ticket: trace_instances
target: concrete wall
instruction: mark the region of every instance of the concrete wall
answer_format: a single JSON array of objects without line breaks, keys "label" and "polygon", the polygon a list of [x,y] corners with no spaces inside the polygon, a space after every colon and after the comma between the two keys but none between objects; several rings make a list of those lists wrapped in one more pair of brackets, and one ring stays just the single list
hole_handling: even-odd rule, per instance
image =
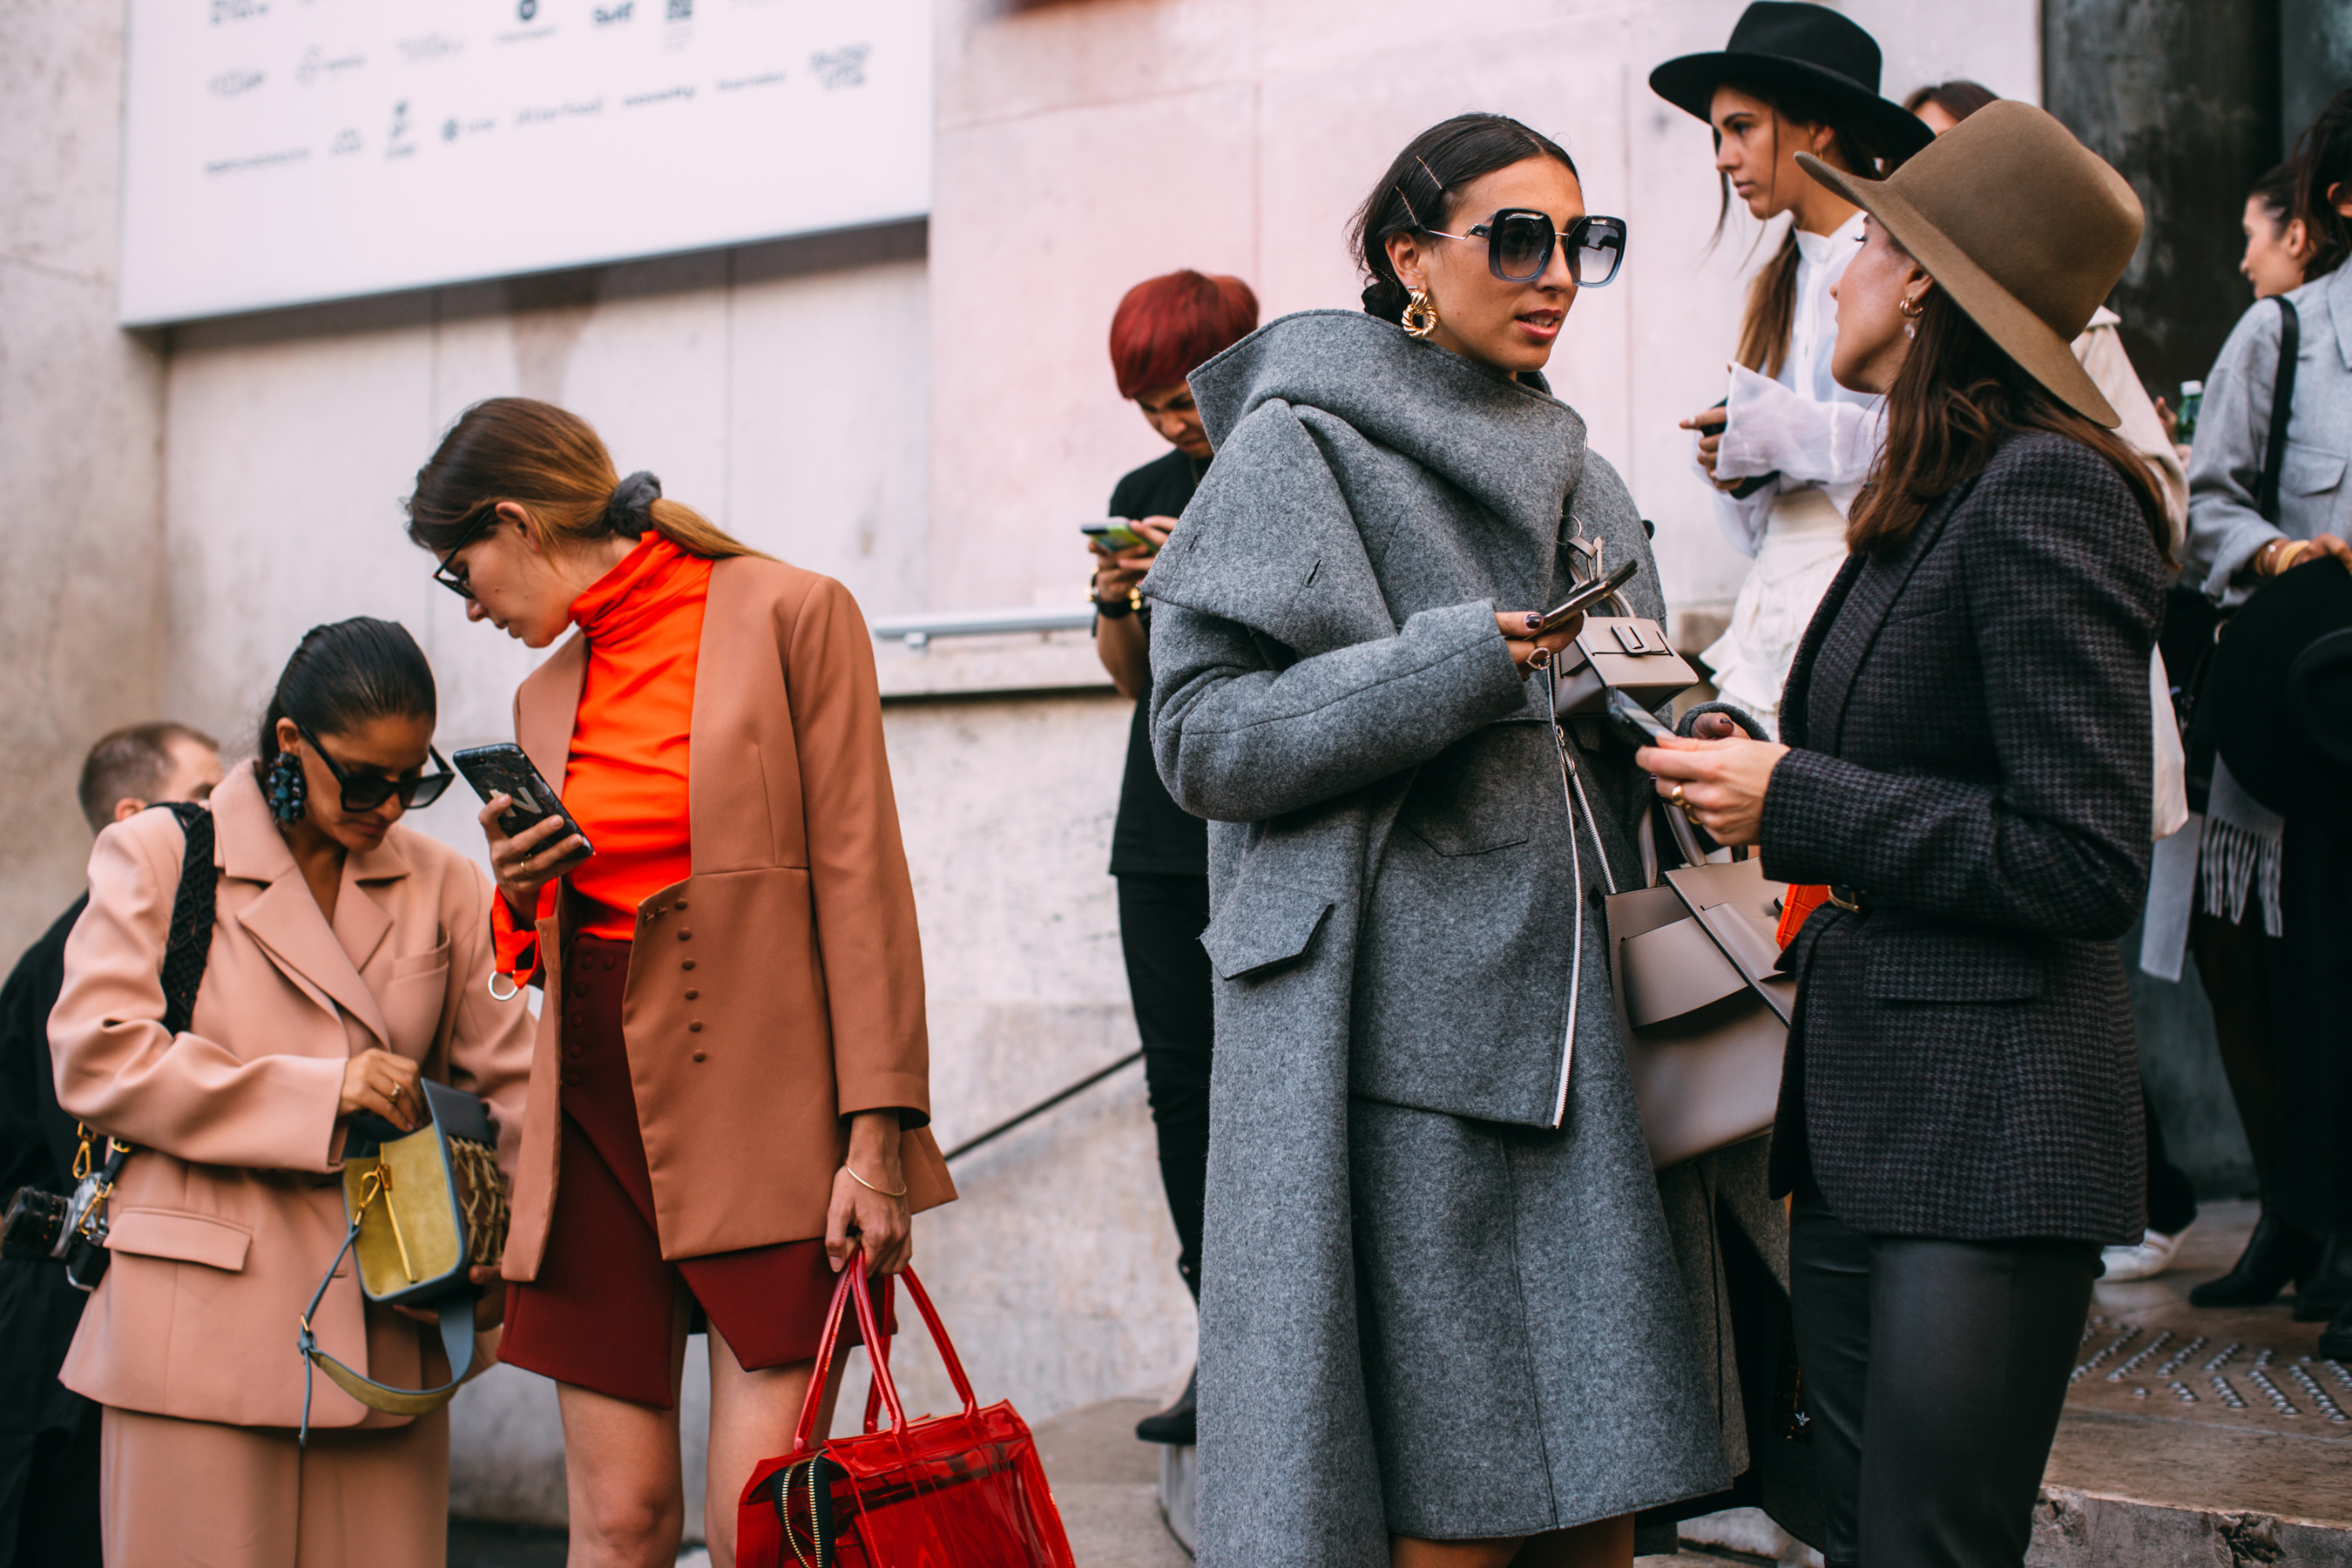
[{"label": "concrete wall", "polygon": [[152,342],[123,335],[113,325],[121,58],[121,6],[56,4],[10,7],[0,66],[0,474],[6,477],[0,530],[0,746],[7,786],[0,792],[0,962],[10,962],[79,890],[90,837],[72,797],[81,759],[90,742],[111,727],[156,716],[159,662],[161,363]]}]

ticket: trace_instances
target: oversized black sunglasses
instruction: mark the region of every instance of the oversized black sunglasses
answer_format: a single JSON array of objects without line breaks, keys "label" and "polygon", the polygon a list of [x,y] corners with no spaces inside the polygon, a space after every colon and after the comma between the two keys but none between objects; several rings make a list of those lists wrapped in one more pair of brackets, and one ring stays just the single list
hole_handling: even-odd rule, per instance
[{"label": "oversized black sunglasses", "polygon": [[468,521],[453,546],[440,560],[433,574],[436,581],[469,602],[474,598],[467,574],[463,569],[453,570],[452,563],[459,552],[498,518],[497,506],[493,504],[483,508]]},{"label": "oversized black sunglasses", "polygon": [[1428,230],[1440,237],[1487,240],[1490,273],[1500,280],[1526,283],[1541,278],[1550,263],[1556,241],[1566,241],[1571,275],[1580,288],[1599,288],[1612,281],[1622,262],[1626,241],[1626,225],[1621,218],[1590,216],[1580,217],[1565,231],[1556,230],[1549,215],[1532,209],[1501,209],[1486,222],[1471,227],[1465,236]]},{"label": "oversized black sunglasses", "polygon": [[391,779],[379,773],[355,773],[349,771],[304,727],[297,723],[298,731],[321,759],[340,784],[341,806],[346,812],[362,813],[374,810],[395,795],[405,810],[431,805],[444,794],[456,775],[436,749],[428,743],[428,755],[440,771]]}]

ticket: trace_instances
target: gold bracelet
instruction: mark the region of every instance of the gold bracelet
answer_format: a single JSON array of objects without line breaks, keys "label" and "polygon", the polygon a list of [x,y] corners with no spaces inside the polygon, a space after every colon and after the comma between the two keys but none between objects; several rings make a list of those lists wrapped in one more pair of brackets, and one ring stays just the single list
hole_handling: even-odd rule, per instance
[{"label": "gold bracelet", "polygon": [[895,1193],[879,1187],[866,1181],[856,1172],[853,1166],[845,1161],[843,1167],[859,1184],[878,1194],[893,1198],[905,1198],[910,1189],[905,1187]]},{"label": "gold bracelet", "polygon": [[2284,542],[2278,547],[2269,575],[2275,577],[2283,574],[2292,568],[2293,564],[2310,546],[2307,541],[2295,540]]}]

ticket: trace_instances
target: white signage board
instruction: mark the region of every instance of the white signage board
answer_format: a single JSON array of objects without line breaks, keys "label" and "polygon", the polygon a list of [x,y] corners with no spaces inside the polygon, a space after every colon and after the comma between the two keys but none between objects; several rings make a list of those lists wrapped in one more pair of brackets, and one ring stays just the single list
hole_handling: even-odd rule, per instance
[{"label": "white signage board", "polygon": [[129,0],[121,321],[139,325],[712,247],[920,216],[929,210],[933,115],[929,0]]}]

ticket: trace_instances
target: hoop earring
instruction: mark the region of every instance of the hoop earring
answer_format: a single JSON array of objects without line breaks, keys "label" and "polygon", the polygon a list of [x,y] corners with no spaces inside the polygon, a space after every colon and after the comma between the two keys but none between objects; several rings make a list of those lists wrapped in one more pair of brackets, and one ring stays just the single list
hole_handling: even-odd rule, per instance
[{"label": "hoop earring", "polygon": [[1440,323],[1440,315],[1427,290],[1420,287],[1413,287],[1408,289],[1409,300],[1402,314],[1401,323],[1407,333],[1418,340],[1426,340]]},{"label": "hoop earring", "polygon": [[302,819],[306,810],[307,781],[299,759],[290,752],[280,750],[269,766],[265,781],[265,792],[273,816],[281,824],[291,826]]},{"label": "hoop earring", "polygon": [[1906,297],[1898,300],[1898,312],[1906,319],[1903,330],[1906,340],[1916,340],[1917,321],[1924,315],[1924,302]]}]

